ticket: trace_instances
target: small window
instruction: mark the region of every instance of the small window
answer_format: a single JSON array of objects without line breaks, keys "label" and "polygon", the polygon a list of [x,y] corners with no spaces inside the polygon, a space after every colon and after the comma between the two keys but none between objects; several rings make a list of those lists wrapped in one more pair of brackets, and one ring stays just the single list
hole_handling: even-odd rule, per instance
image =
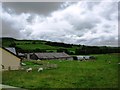
[{"label": "small window", "polygon": [[0,65],[2,66],[2,69],[4,69],[4,65]]}]

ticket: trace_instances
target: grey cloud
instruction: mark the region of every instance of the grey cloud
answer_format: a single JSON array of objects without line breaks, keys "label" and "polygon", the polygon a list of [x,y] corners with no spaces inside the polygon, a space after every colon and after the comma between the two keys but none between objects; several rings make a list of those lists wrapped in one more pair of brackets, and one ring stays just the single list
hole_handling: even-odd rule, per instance
[{"label": "grey cloud", "polygon": [[[116,16],[117,16],[117,7],[115,3],[109,2],[100,2],[96,3],[84,2],[80,1],[82,2],[72,3],[71,3],[62,8],[60,7],[62,3],[55,3],[51,2],[39,3],[27,3],[23,2],[19,3],[4,3],[3,6],[4,13],[3,20],[3,36],[8,35],[16,38],[29,39],[38,39],[54,41],[61,42],[77,44],[94,45],[110,45],[112,46],[117,45],[117,28],[116,21],[117,23],[117,18],[111,19],[112,18]],[[104,7],[101,6],[106,6]],[[11,10],[8,9],[10,8]],[[113,11],[110,10],[115,10]]]},{"label": "grey cloud", "polygon": [[98,24],[100,21],[95,20],[97,21],[88,20],[90,19],[87,20],[86,18],[86,21],[82,21],[81,23],[81,21],[77,22],[72,22],[75,24],[73,24],[76,28],[74,29],[79,30],[87,30],[85,29],[89,30],[95,27],[97,23]]},{"label": "grey cloud", "polygon": [[95,42],[90,45],[95,45],[96,43],[97,42],[97,45],[102,46],[104,45],[109,46],[114,46],[114,47],[118,46],[118,40],[112,39],[108,39],[110,40],[103,40],[99,42],[95,41]]},{"label": "grey cloud", "polygon": [[[9,10],[10,9],[11,9],[15,12],[17,13],[15,14],[19,14],[24,12],[25,13],[35,13],[43,15],[48,15],[52,12],[60,8],[60,5],[63,3],[61,2],[3,2],[2,5],[5,10],[9,12]],[[7,8],[9,7],[9,9]]]},{"label": "grey cloud", "polygon": [[12,24],[5,21],[2,21],[2,35],[6,36],[4,37],[9,37],[20,38],[21,37],[20,34],[19,30],[14,29],[11,25]]},{"label": "grey cloud", "polygon": [[104,46],[102,45],[111,46],[116,46],[114,47],[118,46],[118,40],[117,40],[113,37],[112,37],[108,39],[104,38],[106,37],[103,37],[99,38],[95,38],[90,40],[82,39],[84,40],[79,40],[76,42],[81,42],[82,44],[87,45],[93,46],[96,45],[96,42],[98,46]]},{"label": "grey cloud", "polygon": [[100,4],[100,2],[87,2],[90,4],[87,4],[88,9],[91,10],[95,7],[93,6],[98,6],[96,5]]},{"label": "grey cloud", "polygon": [[[108,10],[103,10],[102,14],[106,19],[111,20],[112,18],[112,14],[116,13],[116,11],[118,8],[118,3],[116,2],[112,2],[114,3],[111,3],[109,8],[107,7],[103,9],[107,9]],[[110,15],[110,13],[111,13],[111,14]],[[117,17],[116,16],[116,18],[117,18]]]}]

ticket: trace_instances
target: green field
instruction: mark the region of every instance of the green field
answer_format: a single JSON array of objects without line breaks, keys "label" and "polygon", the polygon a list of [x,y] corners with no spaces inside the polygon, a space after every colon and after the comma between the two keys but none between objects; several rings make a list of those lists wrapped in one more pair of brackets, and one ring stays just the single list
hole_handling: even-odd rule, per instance
[{"label": "green field", "polygon": [[29,41],[17,41],[15,42],[17,47],[22,48],[24,50],[32,50],[39,49],[52,50],[56,50],[61,48],[64,49],[68,49],[70,51],[75,51],[75,49],[79,48],[74,46],[71,48],[65,48],[60,46],[58,47],[59,46],[54,46],[46,45],[45,43],[41,42],[34,44],[33,44]]},{"label": "green field", "polygon": [[11,38],[5,38],[3,39],[2,40],[2,46],[5,47],[15,47],[23,49],[21,50],[26,50],[34,52],[33,51],[33,50],[40,49],[41,50],[45,50],[47,52],[57,52],[57,49],[66,49],[74,53],[77,48],[78,50],[79,46],[74,46],[74,45],[71,47],[63,47],[59,45],[60,46],[52,45],[54,46],[46,44],[50,41],[36,40],[19,40]]},{"label": "green field", "polygon": [[27,44],[29,45],[25,44],[27,45],[16,45],[19,47],[25,50],[29,50],[32,49],[30,50],[39,49],[54,49],[52,50],[57,49],[57,48],[47,45],[39,44],[37,44],[33,45],[35,44]]},{"label": "green field", "polygon": [[[103,54],[99,55],[95,55],[97,59],[94,61],[62,61],[62,62],[58,60],[37,61],[40,63],[45,63],[49,62],[51,64],[56,64],[59,66],[55,69],[47,69],[42,72],[37,72],[37,70],[35,69],[31,72],[27,72],[23,70],[15,71],[5,71],[2,73],[3,77],[2,76],[3,84],[19,87],[28,89],[45,88],[117,88],[118,86],[118,55],[116,54]],[[25,63],[29,66],[35,67],[34,63],[25,61],[24,64]],[[107,62],[111,61],[111,63],[110,64]]]},{"label": "green field", "polygon": [[2,47],[15,47],[17,51],[18,52],[25,53],[32,52],[30,53],[37,52],[64,52],[70,55],[81,55],[96,54],[100,54],[115,53],[120,53],[120,47],[116,47],[102,46],[89,46],[83,45],[69,44],[60,42],[56,42],[41,40],[20,40],[8,37],[4,37],[0,39],[0,43],[2,43]]}]

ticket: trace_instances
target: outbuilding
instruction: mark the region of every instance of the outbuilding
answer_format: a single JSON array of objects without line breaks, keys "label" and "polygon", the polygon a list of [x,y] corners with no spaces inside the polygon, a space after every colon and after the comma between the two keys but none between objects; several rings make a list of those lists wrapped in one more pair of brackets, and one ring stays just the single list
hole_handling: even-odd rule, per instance
[{"label": "outbuilding", "polygon": [[31,54],[31,53],[27,55],[28,59],[29,61],[29,59],[34,60],[58,60],[56,59],[65,60],[73,60],[73,58],[67,54],[63,52],[59,52],[61,53],[35,53]]},{"label": "outbuilding", "polygon": [[74,56],[73,59],[76,60],[82,60],[80,61],[85,60],[94,60],[96,58],[93,56]]}]

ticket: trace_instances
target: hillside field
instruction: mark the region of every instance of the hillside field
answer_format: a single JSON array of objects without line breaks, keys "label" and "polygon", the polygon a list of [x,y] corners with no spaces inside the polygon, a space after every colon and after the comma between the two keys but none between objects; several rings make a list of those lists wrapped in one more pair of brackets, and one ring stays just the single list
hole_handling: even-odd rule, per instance
[{"label": "hillside field", "polygon": [[0,38],[0,43],[1,43],[0,45],[2,45],[2,47],[15,47],[17,51],[17,52],[26,53],[41,52],[64,52],[70,55],[84,55],[97,54],[101,54],[116,53],[120,53],[120,47],[116,47],[104,46],[89,46],[78,44],[80,45],[74,44],[69,44],[61,42],[56,42],[41,40],[20,40],[8,37],[2,37],[4,38]]},{"label": "hillside field", "polygon": [[[31,72],[27,72],[23,70],[13,71],[4,71],[2,74],[2,83],[8,85],[24,88],[31,90],[35,90],[39,88],[117,88],[118,86],[118,54],[101,54],[99,55],[94,55],[97,59],[94,61],[65,61],[55,60],[37,61],[40,63],[46,63],[48,62],[52,64],[56,64],[59,66],[55,69],[48,69],[44,70],[41,72],[37,72],[37,69],[35,69]],[[32,62],[28,61],[27,61],[23,63],[26,63],[30,68],[30,66],[34,68],[36,66],[33,64],[29,64]],[[107,62],[111,61],[111,63],[110,64]]]}]

